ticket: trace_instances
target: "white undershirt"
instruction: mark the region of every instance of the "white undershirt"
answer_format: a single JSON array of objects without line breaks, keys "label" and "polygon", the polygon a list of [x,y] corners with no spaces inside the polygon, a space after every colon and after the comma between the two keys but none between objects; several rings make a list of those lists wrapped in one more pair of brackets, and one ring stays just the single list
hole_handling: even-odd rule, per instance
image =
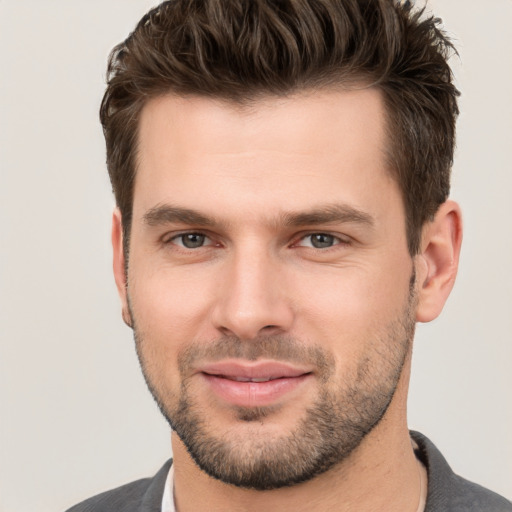
[{"label": "white undershirt", "polygon": [[174,498],[172,490],[174,486],[174,465],[172,464],[167,476],[163,495],[162,502],[161,512],[176,512],[174,501]]}]

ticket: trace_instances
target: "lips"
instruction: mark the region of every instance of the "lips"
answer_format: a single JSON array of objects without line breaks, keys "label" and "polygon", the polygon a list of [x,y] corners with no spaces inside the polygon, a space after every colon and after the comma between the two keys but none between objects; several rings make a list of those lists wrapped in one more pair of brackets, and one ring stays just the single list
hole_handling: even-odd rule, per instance
[{"label": "lips", "polygon": [[233,405],[244,407],[259,407],[274,404],[284,399],[295,392],[312,376],[311,369],[298,367],[289,364],[273,361],[259,361],[253,362],[231,361],[223,361],[205,365],[200,368],[200,373],[210,389],[218,398]]},{"label": "lips", "polygon": [[239,382],[267,382],[271,380],[275,380],[282,377],[264,377],[260,378],[256,377],[252,378],[244,377],[233,376],[235,377],[221,375],[220,377],[222,377]]}]

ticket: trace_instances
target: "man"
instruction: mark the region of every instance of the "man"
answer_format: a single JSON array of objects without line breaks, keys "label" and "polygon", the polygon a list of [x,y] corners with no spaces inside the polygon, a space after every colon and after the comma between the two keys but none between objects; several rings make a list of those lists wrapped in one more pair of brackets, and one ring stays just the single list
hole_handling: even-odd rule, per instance
[{"label": "man", "polygon": [[142,480],[87,500],[70,511],[306,510],[311,511],[501,511],[512,510],[510,502],[455,475],[429,439],[407,429],[406,402],[415,322],[428,322],[439,316],[455,280],[462,235],[460,209],[448,198],[458,96],[446,61],[452,47],[435,22],[405,3],[388,0],[170,0],[149,12],[126,41],[115,48],[109,63],[109,82],[100,112],[107,144],[107,162],[117,204],[113,219],[114,274],[121,299],[123,319],[133,329],[140,363],[150,390],[172,428],[173,457],[153,479]]}]

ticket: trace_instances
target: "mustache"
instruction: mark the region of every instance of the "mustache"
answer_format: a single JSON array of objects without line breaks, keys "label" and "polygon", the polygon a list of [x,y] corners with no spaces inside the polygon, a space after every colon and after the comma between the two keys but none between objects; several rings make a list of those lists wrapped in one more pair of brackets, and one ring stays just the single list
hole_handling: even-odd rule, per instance
[{"label": "mustache", "polygon": [[315,367],[319,374],[327,378],[334,371],[335,361],[334,356],[319,345],[306,344],[290,336],[278,335],[265,335],[249,340],[241,339],[235,336],[224,336],[208,342],[194,342],[181,351],[178,356],[178,367],[181,374],[185,375],[192,371],[205,362],[216,362],[226,359],[241,359],[251,361],[255,361],[259,359],[267,359],[299,365],[309,365]]}]

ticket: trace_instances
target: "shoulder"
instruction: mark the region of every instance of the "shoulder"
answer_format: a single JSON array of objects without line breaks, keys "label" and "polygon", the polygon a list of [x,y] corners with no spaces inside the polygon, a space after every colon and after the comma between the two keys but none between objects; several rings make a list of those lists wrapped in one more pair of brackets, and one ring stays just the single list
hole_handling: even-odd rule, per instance
[{"label": "shoulder", "polygon": [[92,497],[70,508],[65,512],[115,512],[119,511],[128,512],[160,512],[163,493],[166,479],[172,460],[168,460],[153,478],[149,478],[141,479],[102,493]]},{"label": "shoulder", "polygon": [[512,503],[503,497],[479,485],[464,479],[454,474],[455,487],[458,491],[450,497],[451,510],[465,512],[474,511],[497,512],[507,512],[512,511]]},{"label": "shoulder", "polygon": [[411,432],[411,437],[417,442],[419,449],[417,455],[426,467],[428,474],[428,492],[426,508],[426,512],[512,512],[512,503],[503,497],[477,484],[471,482],[455,474],[451,469],[444,457],[431,441],[423,435],[417,432]]},{"label": "shoulder", "polygon": [[136,481],[119,487],[102,493],[88,499],[70,508],[67,512],[97,512],[123,510],[138,511],[140,507],[140,503],[142,498],[146,492],[151,479],[147,478]]}]

